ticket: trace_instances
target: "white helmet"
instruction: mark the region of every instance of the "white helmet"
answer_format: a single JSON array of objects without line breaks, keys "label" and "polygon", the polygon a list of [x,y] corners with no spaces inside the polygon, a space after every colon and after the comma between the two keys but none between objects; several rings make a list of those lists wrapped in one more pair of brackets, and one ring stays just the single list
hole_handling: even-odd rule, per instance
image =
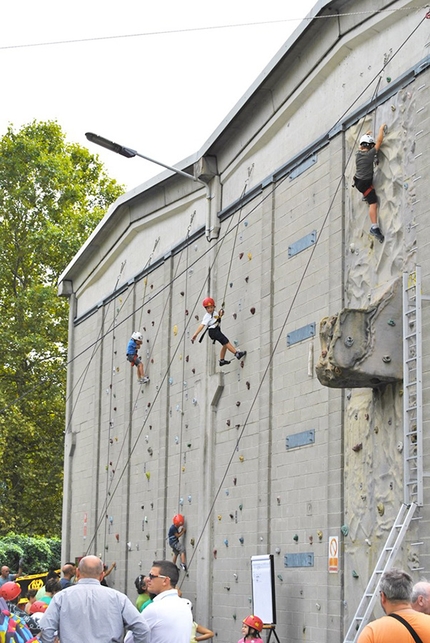
[{"label": "white helmet", "polygon": [[139,341],[143,341],[143,336],[139,331],[138,333],[137,331],[132,334],[132,339]]},{"label": "white helmet", "polygon": [[375,145],[375,141],[373,137],[370,135],[366,134],[361,137],[359,142],[361,146],[362,145]]}]

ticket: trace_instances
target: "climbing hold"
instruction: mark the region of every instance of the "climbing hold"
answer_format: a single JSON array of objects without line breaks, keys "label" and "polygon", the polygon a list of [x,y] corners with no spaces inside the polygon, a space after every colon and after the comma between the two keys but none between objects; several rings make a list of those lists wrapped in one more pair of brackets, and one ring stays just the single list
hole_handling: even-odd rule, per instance
[{"label": "climbing hold", "polygon": [[115,537],[118,543],[119,541],[119,533],[117,533],[116,532]]},{"label": "climbing hold", "polygon": [[149,471],[147,471],[146,474],[145,474],[149,482],[150,476],[151,475]]},{"label": "climbing hold", "polygon": [[147,313],[150,314],[151,312],[150,308],[149,310],[148,308]]},{"label": "climbing hold", "polygon": [[388,76],[386,79],[387,83],[390,83],[392,79],[390,79],[392,78]]},{"label": "climbing hold", "polygon": [[246,386],[249,391],[250,387],[250,382],[248,381],[247,380],[246,385]]},{"label": "climbing hold", "polygon": [[245,277],[245,282],[248,283],[249,281],[249,276]]},{"label": "climbing hold", "polygon": [[184,296],[185,292],[184,294],[184,291],[181,291],[180,294],[182,296]]},{"label": "climbing hold", "polygon": [[236,582],[238,582],[238,574],[236,573],[234,573],[233,576]]},{"label": "climbing hold", "polygon": [[195,543],[195,539],[193,538],[191,538],[190,541],[191,546],[194,547]]},{"label": "climbing hold", "polygon": [[311,534],[309,537],[309,544],[312,545],[313,543],[313,537]]},{"label": "climbing hold", "polygon": [[318,530],[317,533],[318,539],[321,541],[323,537],[323,532],[320,530]]},{"label": "climbing hold", "polygon": [[366,412],[365,416],[364,416],[366,421],[369,421],[370,417],[371,416],[367,413]]},{"label": "climbing hold", "polygon": [[242,545],[244,542],[244,537],[242,536],[240,538],[239,536],[239,541]]},{"label": "climbing hold", "polygon": [[241,403],[239,402],[241,401],[237,401],[236,404],[237,407],[239,407]]},{"label": "climbing hold", "polygon": [[185,472],[186,469],[184,465],[182,467],[182,472]]},{"label": "climbing hold", "polygon": [[237,478],[235,477],[234,476],[233,481],[234,486],[236,486],[237,482]]},{"label": "climbing hold", "polygon": [[189,494],[188,499],[189,504],[191,504],[192,500],[192,496],[190,495]]},{"label": "climbing hold", "polygon": [[178,333],[178,327],[179,326],[175,325],[173,327],[173,334],[176,336]]},{"label": "climbing hold", "polygon": [[191,446],[191,443],[187,443],[187,447],[190,448],[191,448],[192,444]]},{"label": "climbing hold", "polygon": [[391,326],[395,326],[396,324],[394,320],[393,319],[389,319],[387,323],[387,324]]},{"label": "climbing hold", "polygon": [[127,550],[130,551],[132,550],[132,545],[130,541],[128,542],[127,543]]},{"label": "climbing hold", "polygon": [[229,494],[229,490],[227,488],[225,491],[226,496],[230,495]]},{"label": "climbing hold", "polygon": [[238,615],[234,614],[231,616],[234,618],[232,619],[236,621],[237,617],[237,616]]},{"label": "climbing hold", "polygon": [[252,260],[252,253],[250,252],[248,252],[248,256],[247,254],[248,260]]},{"label": "climbing hold", "polygon": [[179,500],[179,505],[182,507],[184,503],[184,499],[181,497]]},{"label": "climbing hold", "polygon": [[293,536],[293,540],[296,542],[298,542],[299,538],[298,534],[296,534]]},{"label": "climbing hold", "polygon": [[224,539],[224,541],[223,541],[226,547],[228,547],[228,543],[229,545],[228,540],[229,539]]},{"label": "climbing hold", "polygon": [[152,447],[148,447],[147,452],[148,450],[149,455],[151,456],[153,455],[153,451]]},{"label": "climbing hold", "polygon": [[241,455],[239,457],[240,462],[244,462],[244,457],[245,456]]},{"label": "climbing hold", "polygon": [[256,311],[255,307],[251,307],[250,311],[252,315],[254,315]]},{"label": "climbing hold", "polygon": [[385,512],[385,508],[383,503],[378,503],[377,508],[378,512],[380,516],[383,516]]},{"label": "climbing hold", "polygon": [[222,519],[222,515],[220,514],[219,513],[217,517],[220,522]]},{"label": "climbing hold", "polygon": [[278,495],[276,500],[277,500],[278,507],[280,505],[281,501],[280,497]]},{"label": "climbing hold", "polygon": [[214,549],[213,551],[213,555],[216,560],[217,557],[217,549]]},{"label": "climbing hold", "polygon": [[231,424],[231,422],[228,418],[226,421],[226,425],[229,427]]},{"label": "climbing hold", "polygon": [[185,360],[188,364],[189,360],[189,355],[188,355],[185,357]]},{"label": "climbing hold", "polygon": [[359,578],[359,577],[358,573],[354,570],[352,570],[352,574],[353,578]]},{"label": "climbing hold", "polygon": [[234,514],[232,513],[230,513],[229,516],[233,521],[234,519]]},{"label": "climbing hold", "polygon": [[189,314],[189,313],[188,309],[185,309],[185,315],[188,316]]},{"label": "climbing hold", "polygon": [[386,355],[382,357],[382,361],[385,363],[390,363],[391,361],[391,357],[388,355]]},{"label": "climbing hold", "polygon": [[243,505],[241,504],[239,504],[239,510],[242,511],[243,507]]},{"label": "climbing hold", "polygon": [[400,441],[397,445],[397,449],[399,453],[402,453],[403,449],[403,442]]},{"label": "climbing hold", "polygon": [[277,577],[282,583],[283,581],[283,576],[280,574],[278,574]]},{"label": "climbing hold", "polygon": [[347,525],[345,524],[341,527],[341,531],[344,536],[347,536],[349,532],[349,529]]},{"label": "climbing hold", "polygon": [[347,347],[351,347],[353,345],[354,341],[354,340],[351,336],[347,336],[349,337],[346,337],[345,342],[344,342]]},{"label": "climbing hold", "polygon": [[363,447],[362,443],[356,443],[352,448],[353,451],[355,452],[359,452]]},{"label": "climbing hold", "polygon": [[237,314],[235,313],[233,313],[233,317],[236,321],[237,317]]},{"label": "climbing hold", "polygon": [[279,555],[281,551],[282,550],[278,547],[275,548],[275,553]]},{"label": "climbing hold", "polygon": [[239,259],[242,259],[244,255],[244,254],[242,251],[239,255]]}]

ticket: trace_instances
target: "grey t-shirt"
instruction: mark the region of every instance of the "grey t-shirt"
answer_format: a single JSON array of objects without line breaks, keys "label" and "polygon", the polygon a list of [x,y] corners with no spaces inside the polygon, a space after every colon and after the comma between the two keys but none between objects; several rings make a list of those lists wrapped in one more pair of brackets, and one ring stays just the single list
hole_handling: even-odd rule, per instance
[{"label": "grey t-shirt", "polygon": [[364,151],[358,150],[356,154],[356,167],[355,176],[359,179],[365,180],[366,179],[372,179],[373,175],[373,168],[374,162],[377,152],[376,150],[372,149],[368,151]]}]

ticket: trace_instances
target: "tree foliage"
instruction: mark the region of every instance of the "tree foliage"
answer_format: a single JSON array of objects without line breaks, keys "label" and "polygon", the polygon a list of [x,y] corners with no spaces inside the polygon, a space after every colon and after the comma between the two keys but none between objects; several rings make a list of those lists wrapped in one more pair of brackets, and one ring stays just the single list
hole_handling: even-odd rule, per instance
[{"label": "tree foliage", "polygon": [[22,561],[23,574],[35,574],[45,572],[51,569],[61,569],[61,540],[57,538],[49,538],[26,536],[11,533],[6,536],[0,538],[0,566],[5,565],[9,566],[12,573],[16,573]]},{"label": "tree foliage", "polygon": [[58,123],[54,121],[42,122],[33,121],[16,132],[11,125],[0,141],[0,455],[2,463],[2,474],[0,482],[0,536],[11,531],[33,535],[59,536],[61,527],[62,484],[68,306],[67,300],[57,296],[57,281],[60,274],[105,213],[108,207],[124,190],[105,174],[101,162],[85,148],[67,141]]}]

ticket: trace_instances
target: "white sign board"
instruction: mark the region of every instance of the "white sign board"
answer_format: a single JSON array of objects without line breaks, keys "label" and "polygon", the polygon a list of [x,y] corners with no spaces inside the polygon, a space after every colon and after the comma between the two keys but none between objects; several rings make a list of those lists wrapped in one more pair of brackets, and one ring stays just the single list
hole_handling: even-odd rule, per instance
[{"label": "white sign board", "polygon": [[274,571],[274,561],[272,553],[267,555],[251,556],[252,588],[252,596],[253,614],[261,618],[265,625],[272,625],[276,623],[276,607],[275,594]]}]

